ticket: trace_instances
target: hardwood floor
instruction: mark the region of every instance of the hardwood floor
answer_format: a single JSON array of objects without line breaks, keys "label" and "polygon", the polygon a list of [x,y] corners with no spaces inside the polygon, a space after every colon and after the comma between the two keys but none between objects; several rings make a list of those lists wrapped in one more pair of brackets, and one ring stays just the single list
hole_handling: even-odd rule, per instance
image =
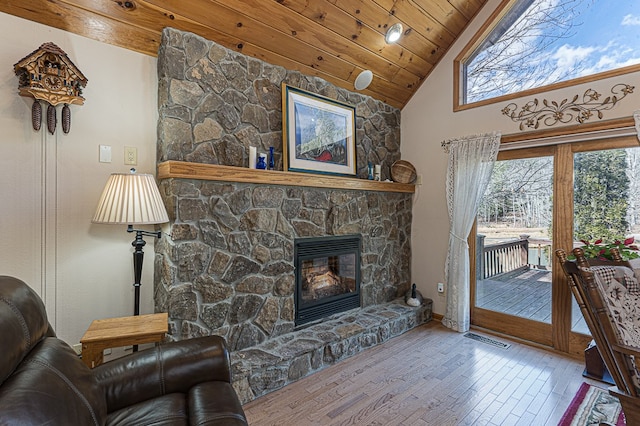
[{"label": "hardwood floor", "polygon": [[461,333],[450,331],[435,320],[407,333],[251,402],[243,406],[251,426],[269,425],[482,425],[556,425],[582,382],[587,382],[605,388],[605,384],[582,377],[584,361],[500,338],[491,338],[512,345],[505,349],[464,337]]}]

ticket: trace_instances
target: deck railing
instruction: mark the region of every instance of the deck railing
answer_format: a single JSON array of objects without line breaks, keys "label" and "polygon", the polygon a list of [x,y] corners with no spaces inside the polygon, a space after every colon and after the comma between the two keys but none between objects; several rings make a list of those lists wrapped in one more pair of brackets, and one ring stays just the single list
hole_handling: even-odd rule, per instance
[{"label": "deck railing", "polygon": [[[546,268],[546,260],[543,252],[546,247],[551,245],[551,240],[534,239],[530,239],[528,235],[521,235],[519,239],[485,246],[484,241],[485,235],[477,235],[476,254],[476,273],[477,279],[485,279],[501,275],[510,272],[528,269],[532,267],[537,268]],[[529,253],[531,248],[537,248],[537,259],[533,262],[529,262]]]}]

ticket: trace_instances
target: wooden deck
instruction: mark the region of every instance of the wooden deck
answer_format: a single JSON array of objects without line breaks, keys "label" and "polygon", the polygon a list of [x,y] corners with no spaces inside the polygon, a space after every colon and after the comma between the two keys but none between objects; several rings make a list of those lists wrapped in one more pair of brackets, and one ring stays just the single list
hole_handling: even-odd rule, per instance
[{"label": "wooden deck", "polygon": [[[478,281],[476,288],[476,306],[481,308],[547,323],[551,323],[551,271],[540,269],[529,269],[529,270],[504,274],[500,276]],[[572,330],[585,334],[590,334],[577,304],[573,300],[572,305]]]}]

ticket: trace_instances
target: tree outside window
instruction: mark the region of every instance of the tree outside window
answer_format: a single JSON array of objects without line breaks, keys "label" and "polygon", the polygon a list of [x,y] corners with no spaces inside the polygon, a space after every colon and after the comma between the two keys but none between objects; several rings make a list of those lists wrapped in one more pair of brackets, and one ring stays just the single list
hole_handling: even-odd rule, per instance
[{"label": "tree outside window", "polygon": [[640,63],[640,13],[635,0],[516,0],[510,9],[463,63],[464,103],[471,103],[521,91]]}]

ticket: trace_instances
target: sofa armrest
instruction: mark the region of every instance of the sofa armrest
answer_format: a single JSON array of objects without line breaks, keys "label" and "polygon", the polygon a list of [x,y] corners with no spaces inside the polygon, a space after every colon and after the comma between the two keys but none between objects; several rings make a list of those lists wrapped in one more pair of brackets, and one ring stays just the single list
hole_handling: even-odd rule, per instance
[{"label": "sofa armrest", "polygon": [[199,338],[167,343],[108,362],[98,366],[93,371],[105,393],[109,412],[152,398],[170,393],[178,392],[185,393],[196,384],[211,381],[231,382],[229,355],[223,338],[219,336],[208,336]]}]

